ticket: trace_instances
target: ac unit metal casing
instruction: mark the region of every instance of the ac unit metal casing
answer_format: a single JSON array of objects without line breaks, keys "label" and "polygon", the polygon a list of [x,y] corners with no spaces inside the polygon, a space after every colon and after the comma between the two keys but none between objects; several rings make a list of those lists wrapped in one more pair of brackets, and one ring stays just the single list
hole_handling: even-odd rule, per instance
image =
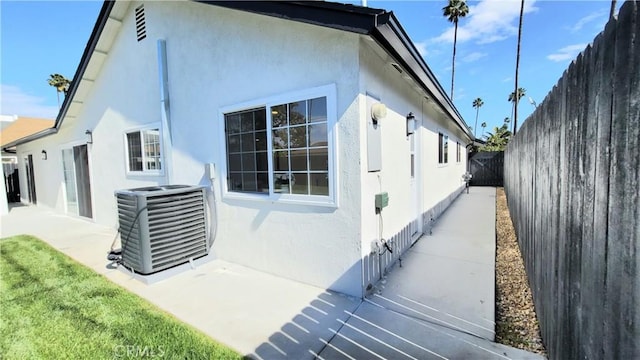
[{"label": "ac unit metal casing", "polygon": [[206,190],[205,186],[169,185],[115,191],[118,210],[119,227],[122,243],[122,260],[124,265],[141,274],[151,274],[189,261],[207,255],[211,245],[208,241],[208,218],[206,198]]}]

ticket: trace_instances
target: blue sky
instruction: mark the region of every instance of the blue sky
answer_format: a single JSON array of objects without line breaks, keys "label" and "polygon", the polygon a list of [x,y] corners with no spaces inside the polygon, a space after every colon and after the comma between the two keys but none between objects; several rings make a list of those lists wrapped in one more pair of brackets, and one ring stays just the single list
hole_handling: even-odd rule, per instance
[{"label": "blue sky", "polygon": [[[55,118],[57,111],[56,91],[45,83],[51,73],[60,73],[72,79],[101,7],[102,1],[4,1],[0,2],[1,49],[0,82],[0,114]],[[468,2],[471,13],[459,23],[454,103],[469,125],[474,126],[476,112],[471,103],[478,96],[486,103],[480,110],[477,135],[480,136],[482,121],[487,123],[486,131],[502,124],[505,117],[511,117],[511,105],[506,98],[514,90],[515,57],[520,0],[484,0]],[[535,109],[526,98],[530,97],[539,104],[555,84],[570,63],[604,27],[608,17],[610,1],[578,0],[568,1],[526,0],[523,29],[519,86],[527,89],[527,96],[520,104],[519,123]],[[441,14],[446,1],[381,1],[369,0],[367,6],[392,10],[422,54],[446,91],[450,89],[453,27]],[[623,1],[618,1],[619,8]]]}]

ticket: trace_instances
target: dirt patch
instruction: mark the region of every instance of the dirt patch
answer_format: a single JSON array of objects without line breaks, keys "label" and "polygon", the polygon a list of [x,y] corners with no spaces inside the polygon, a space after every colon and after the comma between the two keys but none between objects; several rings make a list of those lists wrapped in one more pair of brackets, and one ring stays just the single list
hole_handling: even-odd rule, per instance
[{"label": "dirt patch", "polygon": [[496,219],[496,342],[547,356],[540,334],[539,326],[521,254],[507,205],[506,197],[503,188],[497,188]]}]

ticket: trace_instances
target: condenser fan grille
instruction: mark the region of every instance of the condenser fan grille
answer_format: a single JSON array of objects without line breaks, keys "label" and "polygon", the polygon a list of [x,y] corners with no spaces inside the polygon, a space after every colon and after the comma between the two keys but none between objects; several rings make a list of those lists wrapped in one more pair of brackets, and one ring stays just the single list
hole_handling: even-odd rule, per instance
[{"label": "condenser fan grille", "polygon": [[116,192],[118,206],[120,229],[122,239],[123,261],[126,267],[130,267],[143,274],[153,273],[188,261],[208,254],[206,198],[205,188],[196,186],[179,186],[175,185],[170,187],[157,187],[126,190]]}]

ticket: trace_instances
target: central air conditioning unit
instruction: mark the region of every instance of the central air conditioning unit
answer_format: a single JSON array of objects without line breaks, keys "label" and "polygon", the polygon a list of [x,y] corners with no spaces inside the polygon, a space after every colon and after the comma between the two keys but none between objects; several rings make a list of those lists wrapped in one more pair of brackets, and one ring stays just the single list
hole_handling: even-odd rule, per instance
[{"label": "central air conditioning unit", "polygon": [[122,243],[122,261],[125,266],[141,274],[151,274],[186,262],[207,255],[211,246],[208,235],[208,210],[206,200],[206,188],[202,186],[170,185],[115,191],[117,201],[119,226]]}]

